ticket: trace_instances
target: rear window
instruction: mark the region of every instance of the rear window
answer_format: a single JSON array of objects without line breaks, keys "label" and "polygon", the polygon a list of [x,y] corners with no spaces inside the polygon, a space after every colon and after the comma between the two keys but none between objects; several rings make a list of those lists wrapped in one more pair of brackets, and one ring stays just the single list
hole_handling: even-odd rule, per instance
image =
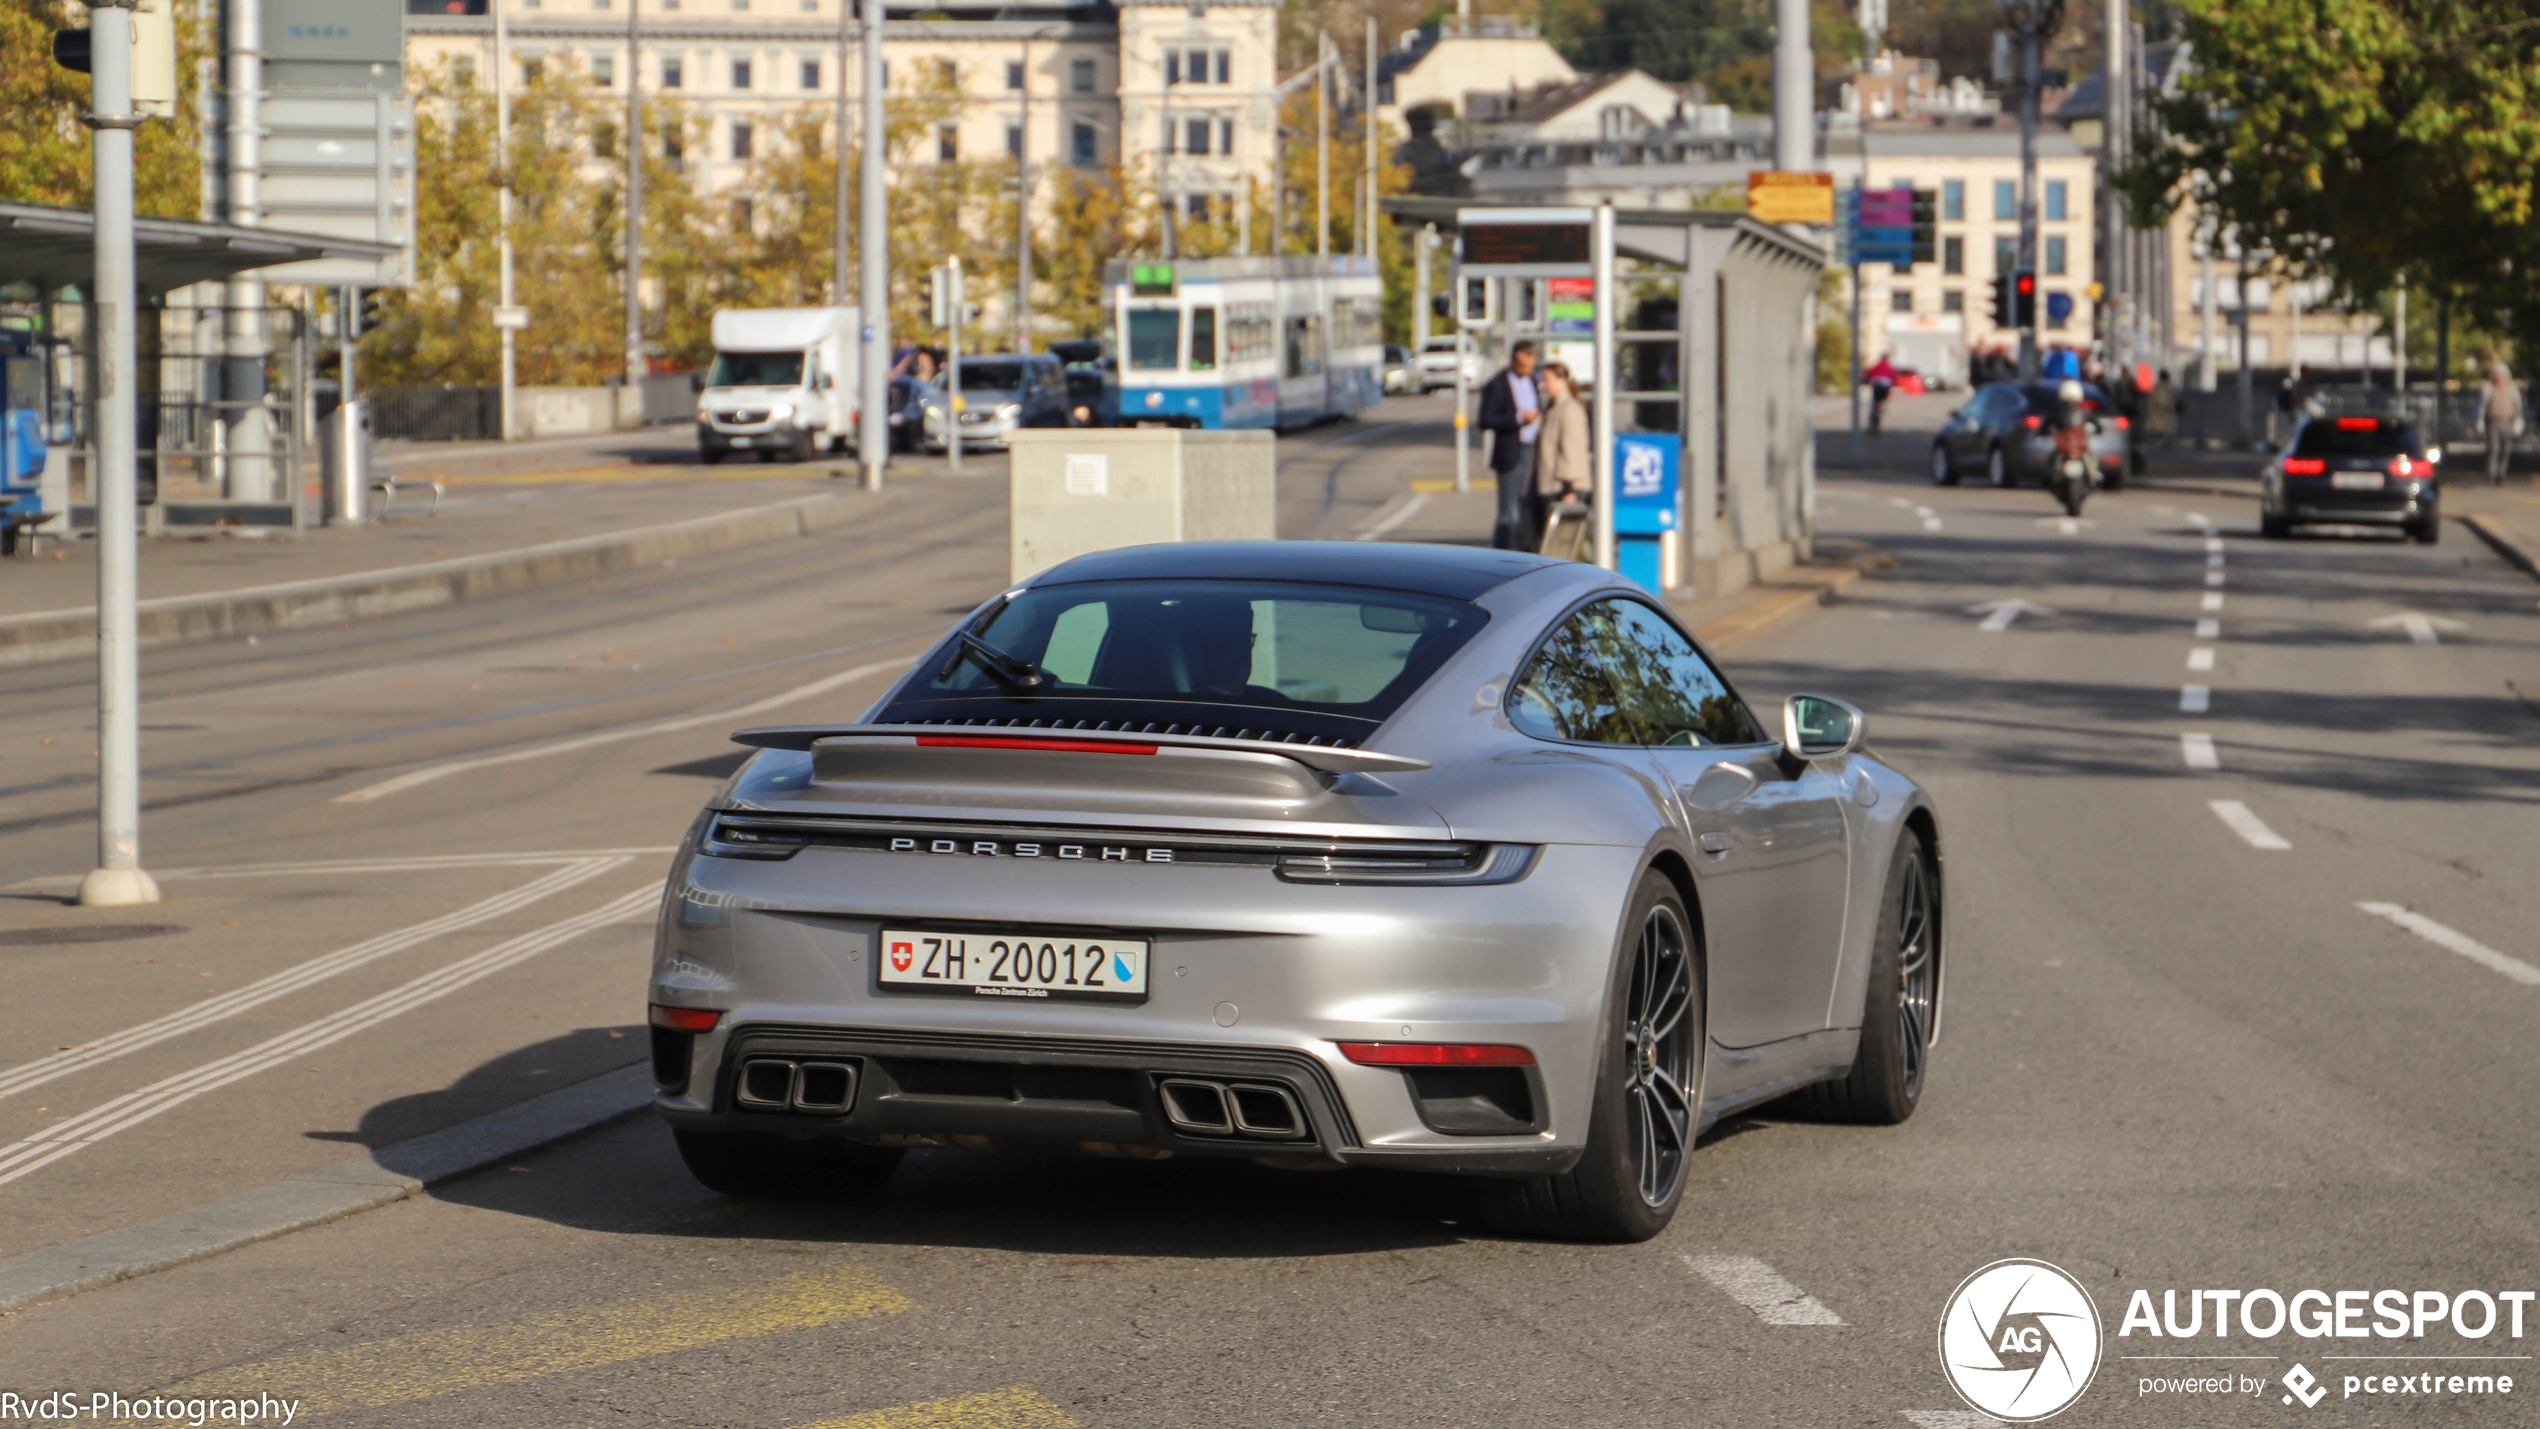
[{"label": "rear window", "polygon": [[1086,722],[1353,742],[1388,717],[1488,620],[1487,614],[1466,602],[1400,592],[1275,582],[1126,581],[1061,584],[1026,589],[996,612],[979,637],[1041,671],[1043,683],[1033,691],[1017,688],[975,657],[963,657],[945,674],[946,648],[932,654],[922,676],[876,717],[886,724],[950,720]]},{"label": "rear window", "polygon": [[2371,418],[2321,418],[2306,422],[2297,438],[2294,455],[2317,457],[2379,457],[2420,454],[2415,429],[2404,423]]},{"label": "rear window", "polygon": [[[2042,416],[2052,415],[2058,401],[2056,386],[2051,384],[2030,386],[2024,389],[2030,411]],[[2094,410],[2115,410],[2108,393],[2095,384],[2084,383],[2083,388],[2085,405]]]}]

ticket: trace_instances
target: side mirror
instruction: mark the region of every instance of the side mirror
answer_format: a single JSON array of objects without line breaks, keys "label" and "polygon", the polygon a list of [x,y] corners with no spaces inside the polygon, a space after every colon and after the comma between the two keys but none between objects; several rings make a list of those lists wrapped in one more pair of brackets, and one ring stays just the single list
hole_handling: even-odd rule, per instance
[{"label": "side mirror", "polygon": [[1860,749],[1866,735],[1866,715],[1856,707],[1828,697],[1798,693],[1786,699],[1783,709],[1784,742],[1787,751],[1803,759],[1828,759],[1850,754]]}]

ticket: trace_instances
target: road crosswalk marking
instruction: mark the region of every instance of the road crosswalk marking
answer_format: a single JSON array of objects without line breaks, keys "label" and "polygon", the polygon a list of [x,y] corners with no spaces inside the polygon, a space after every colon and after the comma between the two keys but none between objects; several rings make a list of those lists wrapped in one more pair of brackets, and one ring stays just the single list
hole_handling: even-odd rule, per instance
[{"label": "road crosswalk marking", "polygon": [[1919,1429],[1989,1429],[2004,1422],[1973,1410],[1905,1410],[1900,1412]]},{"label": "road crosswalk marking", "polygon": [[1057,1404],[1024,1385],[1004,1388],[855,1414],[798,1427],[802,1429],[1073,1429],[1079,1422]]},{"label": "road crosswalk marking", "polygon": [[1686,1263],[1698,1274],[1748,1308],[1767,1324],[1841,1326],[1847,1323],[1826,1306],[1796,1286],[1762,1260],[1744,1256],[1687,1256]]},{"label": "road crosswalk marking", "polygon": [[[430,1330],[214,1371],[162,1391],[182,1399],[265,1394],[300,1401],[302,1416],[400,1403],[646,1358],[732,1341],[816,1329],[842,1322],[908,1312],[915,1303],[861,1266],[842,1265],[745,1285],[682,1291],[631,1303],[549,1312],[513,1322]],[[1006,1418],[969,1421],[914,1419],[904,1426],[976,1429],[1055,1425],[1065,1420]]]}]

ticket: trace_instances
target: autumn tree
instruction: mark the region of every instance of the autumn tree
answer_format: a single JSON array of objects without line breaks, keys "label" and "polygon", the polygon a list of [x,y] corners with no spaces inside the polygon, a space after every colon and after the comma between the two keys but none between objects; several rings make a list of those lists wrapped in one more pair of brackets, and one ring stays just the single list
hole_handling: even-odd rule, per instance
[{"label": "autumn tree", "polygon": [[[54,32],[88,26],[87,8],[73,0],[18,0],[0,8],[0,141],[0,200],[83,208],[91,206],[92,140],[82,120],[92,107],[89,76],[62,68],[51,58]],[[178,6],[178,94],[174,117],[148,119],[135,132],[135,205],[141,216],[199,218],[202,192],[200,59],[211,54],[208,3],[191,0]]]}]

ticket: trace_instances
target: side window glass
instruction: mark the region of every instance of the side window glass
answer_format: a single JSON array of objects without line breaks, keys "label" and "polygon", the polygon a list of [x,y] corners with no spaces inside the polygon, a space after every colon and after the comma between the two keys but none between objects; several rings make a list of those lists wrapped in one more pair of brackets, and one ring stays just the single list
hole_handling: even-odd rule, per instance
[{"label": "side window glass", "polygon": [[1621,706],[1605,660],[1618,640],[1615,605],[1606,601],[1577,612],[1545,643],[1514,688],[1508,708],[1512,722],[1523,732],[1542,739],[1613,744],[1637,744],[1639,740]]},{"label": "side window glass", "polygon": [[1664,746],[1711,746],[1760,742],[1751,719],[1718,673],[1679,630],[1653,609],[1635,602],[1616,602],[1618,637],[1608,664],[1629,718],[1649,743]]}]

